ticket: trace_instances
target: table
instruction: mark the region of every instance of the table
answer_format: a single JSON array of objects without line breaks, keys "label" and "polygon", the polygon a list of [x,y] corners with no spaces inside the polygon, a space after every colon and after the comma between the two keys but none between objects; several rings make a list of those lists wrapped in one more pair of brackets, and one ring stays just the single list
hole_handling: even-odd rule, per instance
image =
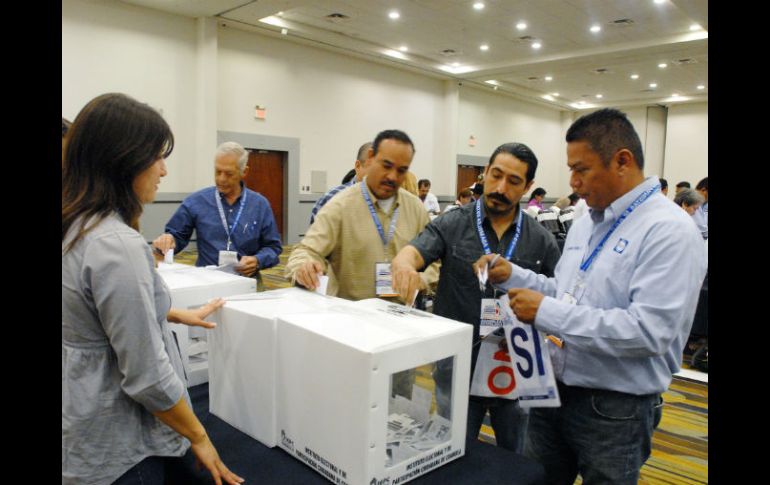
[{"label": "table", "polygon": [[[280,448],[269,448],[208,412],[209,405],[208,382],[188,388],[195,413],[201,421],[225,464],[248,483],[292,485],[325,484],[330,483],[314,470]],[[413,484],[435,485],[488,483],[518,485],[535,485],[544,482],[544,469],[540,464],[523,456],[487,443],[475,440],[466,451],[464,456],[409,482]],[[204,478],[208,472],[199,472]]]}]

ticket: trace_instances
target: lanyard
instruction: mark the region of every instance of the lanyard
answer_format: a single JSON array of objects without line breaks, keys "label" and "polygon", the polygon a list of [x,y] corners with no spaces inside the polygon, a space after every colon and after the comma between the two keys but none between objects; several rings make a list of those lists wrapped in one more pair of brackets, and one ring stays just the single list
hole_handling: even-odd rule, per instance
[{"label": "lanyard", "polygon": [[[482,228],[481,205],[481,198],[476,201],[475,213],[476,211],[476,226],[485,254],[490,254],[491,252],[487,238]],[[518,219],[514,236],[506,251],[504,256],[506,260],[510,260],[520,237],[523,215],[519,209]]]},{"label": "lanyard", "polygon": [[583,274],[587,271],[598,254],[602,249],[608,239],[617,228],[625,219],[629,215],[640,205],[645,201],[660,188],[660,185],[656,185],[642,193],[637,199],[633,201],[615,222],[588,258],[581,263],[580,270]]},{"label": "lanyard", "polygon": [[242,193],[239,210],[234,221],[232,226],[228,229],[227,223],[222,204],[218,191],[215,188],[214,192],[215,200],[217,205],[221,220],[227,236],[227,250],[230,251],[231,239],[231,235],[236,227],[242,213],[245,203],[247,195],[245,188],[242,188]]},{"label": "lanyard", "polygon": [[385,236],[383,228],[377,216],[372,202],[365,185],[365,181],[361,181],[361,188],[362,194],[366,202],[371,215],[383,244],[386,247],[391,240],[394,234],[398,213],[398,206],[394,211],[391,220],[389,231],[387,238]]}]

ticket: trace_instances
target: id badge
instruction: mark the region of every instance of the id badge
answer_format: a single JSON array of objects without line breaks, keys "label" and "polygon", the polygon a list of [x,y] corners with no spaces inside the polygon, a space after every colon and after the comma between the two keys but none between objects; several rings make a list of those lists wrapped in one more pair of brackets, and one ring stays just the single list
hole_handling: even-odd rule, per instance
[{"label": "id badge", "polygon": [[499,300],[492,298],[484,298],[481,300],[480,321],[480,336],[485,336],[503,326],[503,315]]},{"label": "id badge", "polygon": [[234,265],[238,263],[237,252],[233,251],[227,251],[223,250],[219,252],[218,266],[222,266],[232,264]]},{"label": "id badge", "polygon": [[375,292],[377,297],[395,297],[399,295],[392,289],[392,280],[391,263],[381,262],[379,263],[375,263]]}]

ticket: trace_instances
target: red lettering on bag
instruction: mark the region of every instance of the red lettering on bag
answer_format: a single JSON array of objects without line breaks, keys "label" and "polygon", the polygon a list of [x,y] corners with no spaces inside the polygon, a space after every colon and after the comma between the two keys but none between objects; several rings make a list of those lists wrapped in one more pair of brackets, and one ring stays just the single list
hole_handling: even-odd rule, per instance
[{"label": "red lettering on bag", "polygon": [[[504,395],[509,393],[517,386],[512,368],[508,366],[500,366],[493,369],[489,374],[487,383],[491,392],[498,395]],[[510,378],[510,383],[505,387],[498,387],[494,381],[495,377],[501,373],[507,374]],[[511,362],[510,356],[506,350],[501,349],[493,354],[493,359],[496,360],[506,362]]]}]

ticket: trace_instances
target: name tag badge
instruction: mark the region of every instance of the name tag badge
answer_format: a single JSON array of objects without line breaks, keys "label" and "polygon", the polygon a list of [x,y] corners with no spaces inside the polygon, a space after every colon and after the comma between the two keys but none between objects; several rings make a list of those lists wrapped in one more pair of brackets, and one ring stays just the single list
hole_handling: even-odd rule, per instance
[{"label": "name tag badge", "polygon": [[499,300],[491,298],[484,298],[481,300],[480,321],[480,336],[485,336],[503,326],[503,315]]},{"label": "name tag badge", "polygon": [[376,296],[383,297],[395,297],[399,295],[392,289],[392,279],[391,264],[389,263],[381,262],[379,263],[375,263],[375,290]]},{"label": "name tag badge", "polygon": [[219,251],[219,255],[218,264],[220,266],[232,264],[238,264],[237,256],[237,252],[231,251],[227,251],[223,250]]}]

